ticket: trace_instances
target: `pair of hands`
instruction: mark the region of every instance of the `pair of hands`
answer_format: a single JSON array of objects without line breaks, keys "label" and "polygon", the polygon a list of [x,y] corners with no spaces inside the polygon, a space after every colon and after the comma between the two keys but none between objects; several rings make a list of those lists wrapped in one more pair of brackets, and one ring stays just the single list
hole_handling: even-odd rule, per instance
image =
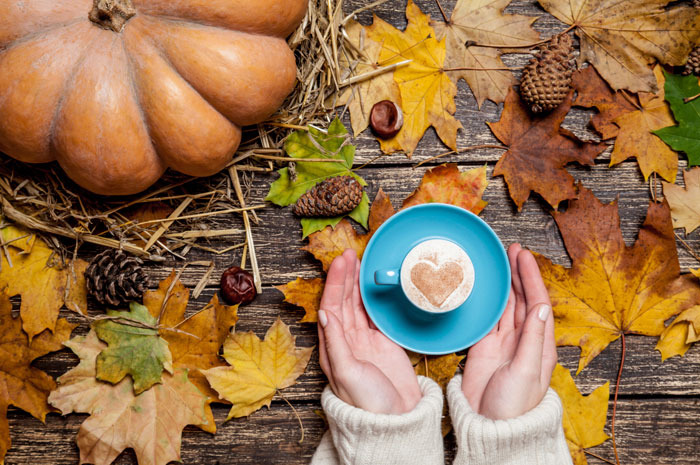
[{"label": "pair of hands", "polygon": [[[517,417],[537,406],[546,393],[557,358],[554,336],[554,324],[548,294],[533,255],[515,243],[509,248],[508,253],[512,274],[512,286],[507,306],[497,326],[486,336],[469,350],[463,377],[462,390],[473,410],[491,419],[504,419]],[[411,411],[418,403],[422,396],[414,370],[405,351],[377,330],[367,316],[361,298],[359,288],[359,261],[354,251],[348,250],[334,260],[329,270],[319,312],[319,355],[321,367],[328,378],[333,392],[346,403],[373,413],[400,414]]]}]

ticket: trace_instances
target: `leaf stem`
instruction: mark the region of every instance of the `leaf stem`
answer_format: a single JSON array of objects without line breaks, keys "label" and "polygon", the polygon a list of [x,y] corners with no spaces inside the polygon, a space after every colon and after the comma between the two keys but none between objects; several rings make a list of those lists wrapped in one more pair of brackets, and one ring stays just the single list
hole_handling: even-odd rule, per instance
[{"label": "leaf stem", "polygon": [[512,71],[521,69],[523,68],[511,68],[505,67],[495,68],[473,67],[456,67],[452,68],[442,68],[442,71],[446,72],[453,71]]},{"label": "leaf stem", "polygon": [[620,365],[616,382],[613,407],[612,420],[611,432],[613,448],[615,457],[616,465],[620,465],[620,462],[616,445],[615,424],[615,420],[619,387],[620,383],[625,360],[626,347],[625,334],[623,331],[621,338],[622,340],[622,353]]},{"label": "leaf stem", "polygon": [[445,23],[450,24],[451,22],[448,18],[439,0],[435,0],[439,9],[441,13]]},{"label": "leaf stem", "polygon": [[684,104],[685,103],[688,103],[698,98],[700,98],[700,93],[697,94],[683,99]]},{"label": "leaf stem", "polygon": [[305,432],[302,420],[296,409],[282,393],[278,391],[277,393],[292,409],[299,423],[299,424],[301,431],[301,437],[299,441],[299,444],[303,443],[305,434]]},{"label": "leaf stem", "polygon": [[528,44],[518,45],[496,44],[485,44],[472,41],[468,41],[465,45],[468,47],[471,46],[475,46],[489,48],[513,49],[518,48],[532,48],[549,42],[559,35],[567,33],[578,26],[575,24],[570,26],[559,34],[556,34],[549,38],[541,41]]},{"label": "leaf stem", "polygon": [[584,449],[584,453],[585,453],[602,461],[608,463],[612,465],[615,465],[615,463],[596,454]]},{"label": "leaf stem", "polygon": [[424,164],[448,155],[461,153],[472,150],[485,149],[492,148],[496,149],[509,150],[507,146],[492,144],[486,144],[482,145],[477,145],[469,146],[456,150],[449,151],[429,158],[420,162],[413,167],[417,168]]}]

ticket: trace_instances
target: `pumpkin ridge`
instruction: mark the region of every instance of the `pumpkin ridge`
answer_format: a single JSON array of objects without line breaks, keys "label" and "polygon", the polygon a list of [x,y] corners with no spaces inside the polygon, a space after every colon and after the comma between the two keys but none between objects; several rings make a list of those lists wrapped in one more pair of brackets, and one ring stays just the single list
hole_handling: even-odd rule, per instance
[{"label": "pumpkin ridge", "polygon": [[52,34],[60,29],[76,25],[86,20],[78,17],[72,20],[61,23],[54,23],[50,27],[25,34],[14,39],[5,46],[4,47],[0,45],[0,55],[6,51],[17,46],[31,41],[44,35]]},{"label": "pumpkin ridge", "polygon": [[88,41],[80,56],[73,66],[73,68],[67,77],[54,110],[49,133],[49,149],[55,161],[58,159],[58,152],[55,147],[56,124],[66,97],[74,84],[77,73],[84,63],[92,49],[96,46],[97,40]]}]

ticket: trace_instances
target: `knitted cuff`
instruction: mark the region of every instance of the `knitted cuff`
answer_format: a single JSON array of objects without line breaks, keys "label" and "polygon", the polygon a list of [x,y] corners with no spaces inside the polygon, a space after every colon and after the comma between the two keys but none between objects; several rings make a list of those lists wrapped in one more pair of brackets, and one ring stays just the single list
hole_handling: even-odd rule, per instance
[{"label": "knitted cuff", "polygon": [[528,412],[516,418],[505,420],[492,420],[482,416],[473,411],[461,389],[462,375],[453,377],[447,388],[448,402],[458,444],[458,451],[454,465],[468,465],[491,464],[507,465],[514,464],[551,465],[572,464],[571,458],[565,438],[562,425],[563,408],[558,395],[550,388],[540,404]]},{"label": "knitted cuff", "polygon": [[400,415],[376,414],[353,407],[335,396],[328,386],[324,391],[322,397],[322,405],[328,420],[332,437],[340,463],[356,465],[392,465],[419,465],[444,464],[443,443],[440,429],[443,401],[441,388],[433,381],[423,377],[417,377],[423,396],[413,411]]}]

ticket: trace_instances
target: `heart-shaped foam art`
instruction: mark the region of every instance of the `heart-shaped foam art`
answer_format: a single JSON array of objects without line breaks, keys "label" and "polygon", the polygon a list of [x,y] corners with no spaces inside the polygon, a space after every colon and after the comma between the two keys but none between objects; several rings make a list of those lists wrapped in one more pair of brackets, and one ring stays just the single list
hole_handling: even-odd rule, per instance
[{"label": "heart-shaped foam art", "polygon": [[436,266],[428,262],[418,262],[411,270],[411,280],[413,284],[424,296],[432,305],[439,308],[458,287],[461,284],[464,277],[462,268],[457,262],[446,262],[439,266]]}]

